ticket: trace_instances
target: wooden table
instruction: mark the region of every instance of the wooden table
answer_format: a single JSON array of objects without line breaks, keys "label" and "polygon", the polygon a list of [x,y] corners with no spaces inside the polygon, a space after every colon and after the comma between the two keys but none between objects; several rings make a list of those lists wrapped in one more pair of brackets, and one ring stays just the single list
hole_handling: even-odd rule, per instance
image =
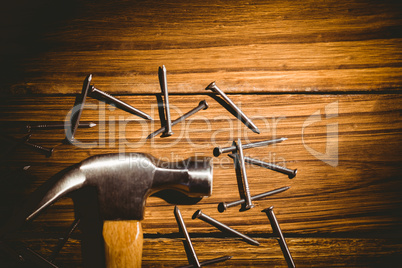
[{"label": "wooden table", "polygon": [[[177,161],[192,156],[213,156],[213,147],[229,145],[240,136],[244,143],[283,137],[289,138],[278,145],[246,150],[245,155],[298,170],[297,176],[290,181],[285,175],[259,167],[247,166],[247,174],[252,195],[288,185],[288,191],[255,202],[256,208],[242,212],[233,207],[220,214],[216,208],[219,202],[239,199],[236,176],[232,160],[225,155],[214,157],[214,194],[195,205],[179,206],[200,261],[231,254],[233,259],[215,266],[230,267],[254,267],[287,266],[263,208],[273,207],[297,267],[373,267],[398,266],[401,260],[402,126],[401,118],[402,100],[400,93],[402,77],[401,30],[401,5],[393,1],[335,1],[315,2],[276,1],[264,3],[256,1],[128,1],[69,1],[63,4],[42,0],[14,2],[3,8],[0,88],[2,95],[0,120],[3,134],[17,138],[24,137],[19,126],[34,121],[62,121],[67,118],[87,74],[92,73],[94,85],[152,116],[155,120],[150,122],[89,97],[81,120],[97,122],[96,128],[78,130],[76,137],[85,144],[96,142],[91,148],[83,148],[62,143],[64,130],[33,132],[31,142],[56,149],[50,159],[23,147],[11,151],[11,143],[2,141],[3,154],[0,194],[1,225],[7,221],[15,205],[55,173],[92,155],[123,152],[146,152],[164,160]],[[156,197],[149,197],[143,223],[144,237],[143,267],[173,267],[187,264],[187,259],[171,205]],[[72,199],[63,198],[34,221],[24,226],[13,238],[46,257],[50,255],[58,240],[75,218]],[[148,141],[144,138],[162,124],[157,105],[161,97],[157,71],[161,65],[166,65],[172,118],[176,118],[206,99],[210,107],[173,128],[174,135],[167,138],[156,137]],[[262,134],[253,133],[219,103],[215,94],[203,90],[213,80],[257,125]],[[197,209],[258,240],[262,245],[254,247],[233,236],[227,235],[199,220],[192,220],[191,216]],[[61,267],[81,267],[81,230],[77,229],[54,262]],[[0,253],[0,264],[11,267],[16,262],[4,253]]]}]

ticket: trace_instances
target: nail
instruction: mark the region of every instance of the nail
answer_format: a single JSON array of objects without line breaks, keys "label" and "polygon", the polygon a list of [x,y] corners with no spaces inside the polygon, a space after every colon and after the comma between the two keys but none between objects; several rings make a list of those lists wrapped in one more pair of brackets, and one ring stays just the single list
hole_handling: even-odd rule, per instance
[{"label": "nail", "polygon": [[247,242],[253,245],[259,245],[261,244],[257,241],[239,232],[224,224],[205,214],[200,210],[197,210],[192,217],[192,219],[194,219],[198,218],[204,221],[221,230],[222,231],[226,231],[242,238]]},{"label": "nail", "polygon": [[[204,100],[200,102],[197,107],[196,107],[185,114],[173,121],[172,122],[172,126],[176,125],[178,123],[183,121],[192,115],[196,113],[201,110],[205,110],[209,107],[208,103]],[[149,139],[150,139],[161,133],[165,131],[165,126],[164,126],[152,133],[146,138]]]},{"label": "nail", "polygon": [[166,124],[166,131],[164,132],[164,136],[169,136],[173,135],[172,128],[171,130],[172,124],[170,115],[169,100],[168,93],[167,80],[166,69],[164,65],[161,67],[159,67],[158,73],[161,90],[164,95],[165,116]]},{"label": "nail", "polygon": [[191,255],[192,256],[187,256],[189,263],[193,265],[198,268],[201,267],[193,246],[189,235],[187,230],[183,219],[179,209],[177,206],[175,206],[174,211],[175,217],[180,229],[184,235],[185,236],[187,248]]},{"label": "nail", "polygon": [[68,135],[67,134],[66,138],[70,143],[74,143],[74,137],[79,124],[80,119],[85,103],[88,92],[90,87],[90,83],[92,79],[92,74],[89,74],[85,79],[83,85],[82,91],[80,95],[78,96],[77,97],[74,106],[74,108],[78,106],[80,106],[79,107],[78,111],[72,113],[70,121],[71,125],[70,130],[72,132],[68,133],[66,130],[66,133],[72,135],[68,137]]},{"label": "nail", "polygon": [[253,208],[254,206],[252,202],[250,193],[248,181],[246,171],[245,165],[243,152],[241,140],[242,139],[238,138],[237,144],[235,143],[239,157],[240,158],[238,162],[239,162],[241,170],[243,182],[243,193],[245,197],[245,204],[244,209],[248,210],[249,209]]},{"label": "nail", "polygon": [[[223,262],[232,258],[232,256],[225,256],[221,257],[205,261],[201,262],[200,263],[201,266],[205,266],[216,263],[221,262]],[[178,268],[189,268],[196,267],[192,265],[188,265],[186,266],[182,266]]]},{"label": "nail", "polygon": [[279,224],[273,211],[273,206],[270,207],[261,211],[265,212],[267,215],[271,224],[274,234],[278,235],[279,237],[278,242],[280,245],[286,261],[288,265],[288,267],[295,267],[292,257],[289,250],[282,232],[280,228]]},{"label": "nail", "polygon": [[30,148],[40,153],[45,155],[48,159],[51,156],[54,150],[54,148],[47,148],[40,145],[31,143],[27,141],[22,144],[29,148]]},{"label": "nail", "polygon": [[58,254],[70,237],[73,232],[78,226],[80,222],[80,218],[76,218],[66,233],[60,240],[59,238],[59,242],[49,258],[49,261],[53,263]]},{"label": "nail", "polygon": [[[246,144],[243,145],[242,148],[245,149],[253,148],[282,142],[283,141],[288,139],[286,138],[279,138],[281,139],[276,139],[272,140],[262,141]],[[214,148],[213,155],[214,153],[214,156],[218,157],[220,154],[230,152],[236,150],[236,148],[235,146],[231,146],[229,147],[222,148],[218,147]]]},{"label": "nail", "polygon": [[96,95],[100,96],[104,99],[110,103],[112,103],[117,107],[118,107],[123,110],[148,120],[152,120],[151,116],[143,112],[124,102],[116,98],[105,92],[98,89],[91,85],[90,90],[90,94],[96,96]]},{"label": "nail", "polygon": [[24,259],[28,259],[38,266],[45,268],[55,268],[59,267],[53,264],[37,253],[31,249],[29,248],[25,248],[27,249],[22,249],[23,252],[22,257],[23,255]]},{"label": "nail", "polygon": [[238,115],[242,118],[245,123],[245,125],[251,129],[254,132],[258,134],[260,134],[260,132],[259,130],[249,118],[239,109],[225,93],[216,86],[215,82],[211,82],[206,88],[206,90],[211,90],[214,92],[219,94],[227,103],[229,105],[233,108]]},{"label": "nail", "polygon": [[[287,186],[285,187],[284,187],[273,190],[263,193],[256,195],[251,197],[251,200],[256,200],[261,199],[268,196],[273,195],[287,190],[291,187]],[[245,201],[244,199],[240,199],[242,200],[235,201],[228,203],[223,202],[219,203],[218,207],[218,211],[220,212],[224,212],[227,209],[231,207],[245,203]]]},{"label": "nail", "polygon": [[[71,123],[67,122],[65,124],[57,122],[58,123],[47,123],[33,124],[29,124],[25,126],[26,131],[29,132],[33,130],[42,130],[59,129],[63,129],[68,127],[71,128]],[[91,128],[96,126],[96,123],[90,122],[81,122],[78,124],[78,128]]]},{"label": "nail", "polygon": [[[287,168],[276,165],[258,160],[253,158],[248,157],[244,157],[245,162],[247,162],[256,165],[275,171],[288,175],[289,179],[291,179],[295,177],[297,173],[297,169],[292,170]],[[232,158],[235,158],[236,156],[232,154],[227,155]]]}]

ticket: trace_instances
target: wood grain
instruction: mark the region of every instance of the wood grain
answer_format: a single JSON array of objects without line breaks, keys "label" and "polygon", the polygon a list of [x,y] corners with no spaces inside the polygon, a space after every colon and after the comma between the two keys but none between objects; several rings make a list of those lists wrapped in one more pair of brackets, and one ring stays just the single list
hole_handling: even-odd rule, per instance
[{"label": "wood grain", "polygon": [[106,268],[112,268],[125,267],[140,268],[142,260],[143,236],[142,227],[140,221],[105,221],[103,225],[103,236],[105,243],[105,250]]},{"label": "wood grain", "polygon": [[[239,231],[255,237],[270,235],[268,218],[260,210],[273,205],[285,237],[308,239],[317,238],[342,237],[345,244],[357,238],[371,239],[393,236],[401,237],[399,225],[402,219],[400,194],[401,186],[400,182],[401,142],[402,123],[400,119],[401,100],[399,95],[369,95],[365,94],[343,95],[230,95],[234,102],[240,104],[245,113],[255,120],[261,131],[260,135],[255,134],[240,122],[210,95],[172,95],[170,99],[173,118],[193,108],[204,98],[210,103],[210,107],[174,128],[175,135],[167,138],[156,137],[148,141],[143,140],[152,130],[159,127],[160,121],[149,122],[120,110],[111,108],[96,100],[89,100],[81,120],[98,122],[97,127],[78,131],[76,138],[86,143],[96,141],[100,144],[91,149],[62,144],[63,131],[40,131],[33,133],[32,141],[49,147],[56,146],[54,154],[50,159],[19,147],[7,160],[7,166],[16,172],[3,179],[2,196],[25,196],[61,169],[95,154],[125,152],[147,152],[163,160],[178,161],[194,155],[211,157],[214,146],[228,146],[233,138],[241,135],[250,142],[278,137],[285,137],[289,139],[274,146],[245,150],[246,155],[289,167],[298,169],[298,175],[290,181],[285,175],[248,165],[247,170],[251,193],[255,194],[285,186],[292,186],[288,191],[256,202],[256,208],[246,212],[238,212],[238,208],[232,208],[221,214],[217,210],[218,202],[238,200],[239,196],[232,159],[223,155],[214,159],[214,186],[213,195],[196,205],[180,207],[190,232],[201,237],[221,237],[222,233],[201,221],[190,219],[193,213],[198,209]],[[7,121],[22,124],[31,119],[60,121],[67,113],[74,101],[73,97],[50,97],[28,98],[15,97],[8,99],[0,119],[4,127]],[[143,225],[145,236],[150,241],[166,236],[162,241],[177,237],[178,232],[173,213],[173,206],[156,197],[149,197]],[[23,230],[20,239],[32,233],[39,235],[43,232],[55,237],[69,226],[74,216],[71,199],[63,198]],[[328,132],[327,125],[336,124],[338,128],[338,163],[336,167],[330,166],[310,153],[307,147],[325,153]],[[132,104],[158,119],[157,112],[150,108],[156,100],[156,96],[117,96],[122,100]],[[250,260],[250,256],[242,255],[243,261],[239,265],[264,265],[271,262],[267,256],[256,262]],[[11,208],[19,199],[13,198],[2,205],[2,223],[6,220]],[[302,129],[306,121],[318,111],[322,119]],[[144,266],[153,265],[151,254],[149,257],[144,243]],[[11,136],[23,135],[18,127],[6,129]],[[22,181],[30,181],[24,192],[20,187]],[[165,242],[151,242],[156,244],[165,252]],[[23,172],[16,169],[30,164],[31,168]],[[337,106],[336,113],[327,106],[332,104]],[[348,258],[344,263],[359,266]]]},{"label": "wood grain", "polygon": [[[210,82],[215,81],[227,92],[286,92],[396,91],[400,89],[401,71],[401,55],[400,48],[401,30],[400,5],[395,1],[378,2],[310,1],[274,1],[267,3],[236,1],[228,3],[212,1],[167,1],[127,2],[104,1],[100,2],[80,1],[73,3],[47,4],[47,9],[41,9],[39,4],[24,3],[27,8],[18,10],[14,16],[9,15],[23,4],[4,9],[4,18],[9,20],[4,35],[2,70],[0,89],[5,93],[80,93],[82,81],[89,72],[94,74],[93,82],[100,88],[113,93],[160,93],[156,71],[160,65],[165,65],[167,69],[170,93],[201,93]],[[61,10],[64,16],[51,16]],[[41,20],[34,19],[41,15]]]},{"label": "wood grain", "polygon": [[[213,147],[230,145],[233,140],[242,137],[243,143],[285,137],[289,139],[274,146],[245,150],[245,155],[298,170],[297,176],[290,181],[285,175],[248,164],[247,173],[252,195],[290,185],[287,191],[255,202],[256,208],[241,213],[235,206],[222,213],[217,212],[218,202],[238,200],[239,192],[232,160],[226,156],[214,157],[214,184],[212,196],[194,205],[179,205],[200,261],[229,255],[234,257],[216,267],[285,267],[286,263],[263,210],[272,205],[297,267],[397,267],[401,263],[402,247],[402,192],[401,175],[402,149],[401,94],[402,69],[400,3],[396,1],[192,1],[171,0],[165,1],[40,1],[17,0],[3,5],[0,11],[0,96],[1,161],[0,196],[0,226],[6,222],[16,205],[57,172],[92,155],[125,152],[146,152],[166,161],[179,161],[195,155],[213,157]],[[89,97],[81,119],[97,123],[96,127],[76,131],[80,146],[63,143],[64,130],[32,132],[31,142],[55,149],[52,157],[47,158],[22,146],[15,148],[8,137],[21,138],[27,134],[20,130],[25,124],[44,121],[58,122],[66,119],[88,73],[93,73],[93,84],[152,116],[155,121],[147,121]],[[148,198],[143,225],[144,236],[143,267],[176,267],[187,263],[182,240],[173,213],[174,204],[153,196]],[[12,244],[20,242],[47,257],[75,218],[73,201],[67,197],[60,200],[10,238]],[[208,109],[173,127],[174,136],[147,140],[146,136],[164,124],[160,113],[161,93],[157,76],[157,68],[166,65],[172,119],[179,117],[205,99],[210,105]],[[213,80],[261,130],[260,136],[252,132],[222,105],[221,99],[204,88]],[[54,263],[62,267],[82,267],[80,242],[83,235],[78,227]],[[252,246],[190,216],[198,209],[261,243],[259,247]],[[14,267],[16,262],[0,249],[0,267]]]}]

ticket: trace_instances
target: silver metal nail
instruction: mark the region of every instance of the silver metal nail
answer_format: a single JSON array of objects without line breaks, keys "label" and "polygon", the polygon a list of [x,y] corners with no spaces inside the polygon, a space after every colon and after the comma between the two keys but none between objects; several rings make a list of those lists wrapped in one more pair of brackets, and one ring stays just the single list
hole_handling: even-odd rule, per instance
[{"label": "silver metal nail", "polygon": [[[181,122],[187,118],[201,110],[205,110],[209,107],[207,102],[204,100],[200,102],[197,107],[196,107],[185,114],[173,121],[172,122],[172,126],[176,125],[177,123]],[[146,138],[149,139],[150,139],[161,133],[165,131],[165,126],[164,126],[152,133]]]},{"label": "silver metal nail", "polygon": [[169,136],[173,135],[171,118],[170,115],[169,100],[168,91],[167,80],[166,69],[164,65],[161,67],[159,67],[158,74],[162,93],[164,94],[165,117],[166,125],[164,135],[165,136]]},{"label": "silver metal nail", "polygon": [[[256,159],[248,157],[244,157],[245,162],[260,166],[280,173],[288,175],[289,179],[291,179],[295,177],[297,173],[297,169],[294,169],[294,170],[283,167],[269,163]],[[235,158],[236,156],[232,154],[227,155],[232,158]]]},{"label": "silver metal nail", "polygon": [[239,138],[238,137],[237,144],[235,143],[239,157],[238,161],[240,166],[242,175],[243,183],[243,193],[245,197],[245,204],[244,209],[248,210],[249,209],[253,208],[254,206],[252,202],[250,193],[245,164],[242,146],[241,139]]},{"label": "silver metal nail", "polygon": [[245,123],[247,127],[248,127],[254,132],[260,134],[260,132],[259,130],[251,120],[241,111],[225,93],[220,89],[219,89],[215,83],[216,82],[211,82],[206,88],[206,90],[211,90],[214,92],[219,94],[227,103],[227,104],[231,106],[231,108],[235,110],[235,111],[241,118]]},{"label": "silver metal nail", "polygon": [[202,212],[201,210],[197,210],[192,217],[194,219],[199,218],[199,219],[204,221],[221,230],[222,231],[226,231],[233,234],[238,236],[245,240],[247,242],[253,245],[260,245],[260,243],[246,235],[243,234],[220,222],[213,218],[203,213]]},{"label": "silver metal nail", "polygon": [[[251,197],[251,200],[256,200],[269,196],[285,191],[289,189],[290,187],[291,186],[287,186],[285,187],[284,187],[273,190],[263,193],[256,195]],[[246,200],[242,199],[240,200],[239,200],[231,202],[228,203],[224,202],[219,203],[218,207],[218,211],[220,212],[224,212],[227,209],[231,207],[243,204],[245,201]]]},{"label": "silver metal nail", "polygon": [[114,104],[117,107],[123,110],[148,120],[152,120],[152,117],[147,114],[120,100],[116,98],[105,92],[98,89],[91,85],[90,89],[90,93],[91,97],[95,97],[97,95],[109,102]]},{"label": "silver metal nail", "polygon": [[284,237],[276,217],[273,211],[274,206],[269,207],[269,208],[262,210],[263,213],[264,211],[267,215],[271,224],[274,234],[279,236],[278,242],[280,245],[286,261],[288,265],[288,267],[295,267],[295,265],[290,252],[287,245]]},{"label": "silver metal nail", "polygon": [[78,96],[77,97],[74,106],[74,110],[76,106],[77,108],[78,106],[78,111],[72,113],[70,121],[71,125],[70,132],[66,131],[66,140],[70,142],[71,143],[75,142],[74,141],[75,134],[78,127],[81,115],[84,108],[85,102],[89,91],[90,85],[92,78],[92,74],[89,74],[85,79],[83,85],[82,91],[80,95]]},{"label": "silver metal nail", "polygon": [[[213,264],[220,262],[223,262],[232,258],[232,256],[225,256],[221,257],[213,259],[200,262],[201,267],[202,266],[205,266]],[[187,265],[185,266],[181,266],[177,268],[189,268],[196,267],[193,265]]]},{"label": "silver metal nail", "polygon": [[[272,144],[280,143],[281,142],[287,140],[287,138],[281,138],[277,139],[264,141],[262,141],[251,143],[245,144],[241,147],[244,149],[246,149],[264,146]],[[220,154],[230,152],[236,150],[236,148],[235,146],[232,146],[223,148],[217,147],[215,147],[213,152],[214,156],[218,157]]]},{"label": "silver metal nail", "polygon": [[175,217],[180,229],[185,237],[188,250],[190,252],[191,256],[187,256],[188,258],[189,263],[193,265],[198,268],[201,267],[200,263],[196,254],[194,248],[192,244],[191,239],[186,228],[183,218],[179,209],[177,206],[175,206],[174,211]]}]

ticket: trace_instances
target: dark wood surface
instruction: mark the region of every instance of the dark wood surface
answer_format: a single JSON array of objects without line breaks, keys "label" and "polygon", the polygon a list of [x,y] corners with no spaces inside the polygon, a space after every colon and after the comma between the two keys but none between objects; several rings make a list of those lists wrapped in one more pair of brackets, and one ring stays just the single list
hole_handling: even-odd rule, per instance
[{"label": "dark wood surface", "polygon": [[[0,125],[3,135],[20,138],[26,134],[20,130],[26,123],[45,121],[58,122],[66,119],[87,74],[92,73],[94,85],[152,116],[155,120],[150,122],[89,97],[80,120],[97,122],[96,128],[77,130],[77,139],[85,143],[98,142],[92,149],[63,144],[64,130],[33,132],[32,142],[55,149],[52,157],[47,158],[24,147],[14,149],[11,142],[1,139],[2,153],[0,197],[0,224],[6,223],[16,205],[55,173],[92,155],[123,152],[146,152],[164,160],[177,161],[194,155],[213,157],[213,147],[227,146],[240,136],[244,143],[283,137],[289,138],[278,145],[247,150],[245,155],[299,170],[297,176],[291,180],[284,175],[263,168],[247,166],[251,194],[256,194],[285,186],[292,187],[287,191],[256,202],[256,208],[240,213],[236,207],[219,214],[216,208],[219,202],[237,200],[239,196],[233,161],[225,155],[214,157],[214,194],[195,205],[179,206],[200,261],[228,255],[234,258],[215,266],[230,267],[285,267],[286,264],[267,217],[261,210],[273,205],[279,222],[297,267],[398,267],[401,260],[402,187],[401,180],[402,143],[401,54],[401,5],[395,1],[327,2],[303,1],[248,2],[184,1],[145,2],[137,1],[72,1],[61,5],[48,1],[18,1],[6,5],[1,16],[2,29],[0,90],[2,94]],[[156,197],[149,197],[143,223],[144,239],[143,267],[172,267],[186,264],[186,255],[173,213],[173,206]],[[12,242],[20,242],[48,258],[62,235],[75,218],[72,199],[63,198],[14,235]],[[157,70],[162,64],[166,66],[173,120],[206,99],[210,107],[173,128],[175,135],[165,138],[144,139],[162,124],[157,105],[161,98]],[[203,89],[214,80],[259,128],[262,134],[253,133],[220,104],[218,97]],[[197,209],[258,240],[261,246],[253,246],[190,217]],[[81,232],[77,229],[54,263],[61,267],[81,267]],[[6,253],[0,252],[0,264],[11,268],[15,263]],[[330,163],[318,154],[333,153]]]}]

